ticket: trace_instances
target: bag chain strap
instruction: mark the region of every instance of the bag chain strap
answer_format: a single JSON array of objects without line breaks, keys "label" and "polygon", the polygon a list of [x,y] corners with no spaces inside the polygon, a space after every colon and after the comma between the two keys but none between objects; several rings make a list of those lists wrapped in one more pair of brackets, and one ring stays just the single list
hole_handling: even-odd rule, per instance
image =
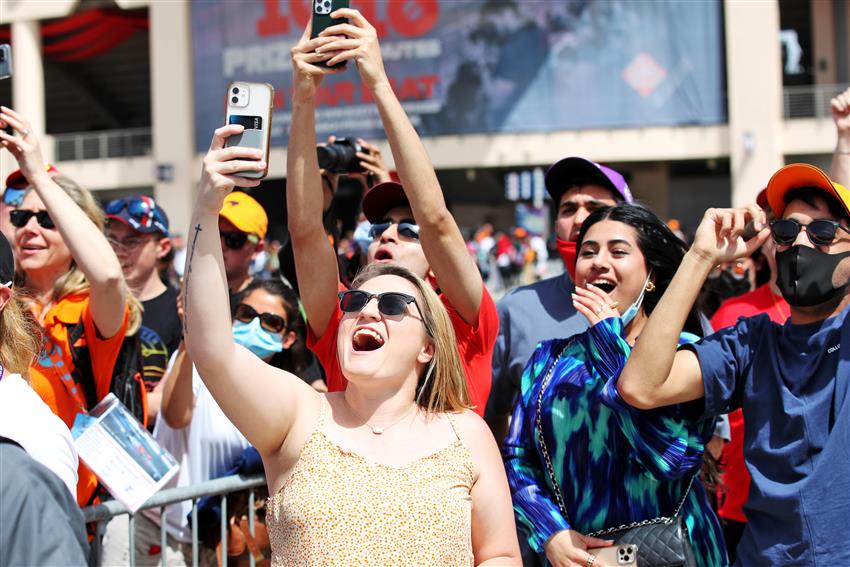
[{"label": "bag chain strap", "polygon": [[[573,524],[568,515],[562,494],[544,438],[542,427],[542,400],[545,389],[551,379],[558,361],[567,349],[566,345],[551,365],[541,385],[537,400],[536,426],[538,439],[545,464],[559,508],[566,521],[572,526]],[[679,502],[672,516],[668,517],[662,516],[653,519],[634,522],[586,534],[591,537],[598,537],[621,531],[649,525],[664,523],[669,524],[678,516],[685,502],[698,472],[698,468],[691,477],[687,488]]]}]

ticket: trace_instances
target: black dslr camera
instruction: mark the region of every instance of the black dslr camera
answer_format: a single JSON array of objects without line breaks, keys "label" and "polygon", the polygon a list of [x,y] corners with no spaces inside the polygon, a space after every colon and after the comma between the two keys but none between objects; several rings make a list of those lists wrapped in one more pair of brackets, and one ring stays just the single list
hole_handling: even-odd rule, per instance
[{"label": "black dslr camera", "polygon": [[362,173],[364,169],[360,168],[359,159],[356,155],[357,152],[362,152],[362,147],[354,139],[346,138],[338,138],[333,143],[322,146],[317,146],[317,154],[319,167],[331,173],[351,174],[352,173]]}]

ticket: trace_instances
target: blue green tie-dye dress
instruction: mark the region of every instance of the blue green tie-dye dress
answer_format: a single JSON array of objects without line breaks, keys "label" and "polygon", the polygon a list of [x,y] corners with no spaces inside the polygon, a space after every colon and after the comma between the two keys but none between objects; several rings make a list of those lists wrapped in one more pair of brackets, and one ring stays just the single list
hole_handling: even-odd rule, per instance
[{"label": "blue green tie-dye dress", "polygon": [[[692,421],[682,405],[649,410],[637,410],[621,400],[615,384],[631,349],[625,338],[621,320],[612,317],[573,337],[541,342],[526,366],[521,383],[521,396],[516,403],[503,452],[517,520],[533,549],[542,553],[544,544],[555,532],[570,528],[584,534],[641,520],[672,515],[692,476],[701,466],[705,442],[712,437],[714,421]],[[697,564],[703,567],[721,567],[729,565],[719,523],[709,504],[702,484],[696,479],[680,513],[688,528]],[[543,380],[554,364],[554,371],[544,393],[542,403],[542,430],[571,524],[559,510],[536,435],[537,401]],[[683,334],[682,342],[693,342],[697,337]]]}]

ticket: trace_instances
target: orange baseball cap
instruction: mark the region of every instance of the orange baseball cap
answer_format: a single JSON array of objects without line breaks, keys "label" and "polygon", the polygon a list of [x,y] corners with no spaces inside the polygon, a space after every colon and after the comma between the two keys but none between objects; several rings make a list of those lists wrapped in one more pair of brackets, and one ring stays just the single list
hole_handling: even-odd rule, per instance
[{"label": "orange baseball cap", "polygon": [[268,226],[268,217],[262,206],[253,198],[246,193],[239,191],[234,191],[226,197],[219,214],[230,222],[242,232],[257,235],[261,240],[265,237]]},{"label": "orange baseball cap", "polygon": [[780,169],[771,177],[767,187],[767,201],[777,217],[781,217],[786,207],[785,197],[788,192],[794,189],[808,187],[819,189],[837,199],[843,207],[846,213],[850,216],[850,190],[839,184],[832,181],[826,173],[817,167],[808,164],[794,163]]}]

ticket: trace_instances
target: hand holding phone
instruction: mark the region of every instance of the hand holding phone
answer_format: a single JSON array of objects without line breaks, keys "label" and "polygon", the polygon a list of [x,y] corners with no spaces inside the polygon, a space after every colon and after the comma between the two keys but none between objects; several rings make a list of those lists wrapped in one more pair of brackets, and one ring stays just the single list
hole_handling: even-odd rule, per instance
[{"label": "hand holding phone", "polygon": [[[348,23],[348,19],[342,18],[337,19],[331,18],[331,14],[339,8],[349,8],[349,0],[313,0],[311,39],[318,37],[320,33],[329,27],[344,23]],[[341,62],[334,65],[327,65],[325,61],[314,63],[317,65],[336,69],[345,67],[347,63],[346,61]]]},{"label": "hand holding phone", "polygon": [[225,147],[237,146],[255,148],[262,150],[266,164],[266,170],[259,172],[242,172],[234,174],[239,176],[254,179],[262,179],[267,175],[270,146],[270,138],[274,90],[271,85],[264,83],[233,82],[228,86],[226,124],[241,124],[245,130],[240,134],[230,136],[225,143]]},{"label": "hand holding phone", "polygon": [[[591,554],[595,556],[597,561],[607,566],[626,567],[637,567],[637,552],[638,546],[634,544],[616,544],[610,547],[598,548],[593,548],[586,550]],[[594,561],[594,565],[598,564]]]}]

